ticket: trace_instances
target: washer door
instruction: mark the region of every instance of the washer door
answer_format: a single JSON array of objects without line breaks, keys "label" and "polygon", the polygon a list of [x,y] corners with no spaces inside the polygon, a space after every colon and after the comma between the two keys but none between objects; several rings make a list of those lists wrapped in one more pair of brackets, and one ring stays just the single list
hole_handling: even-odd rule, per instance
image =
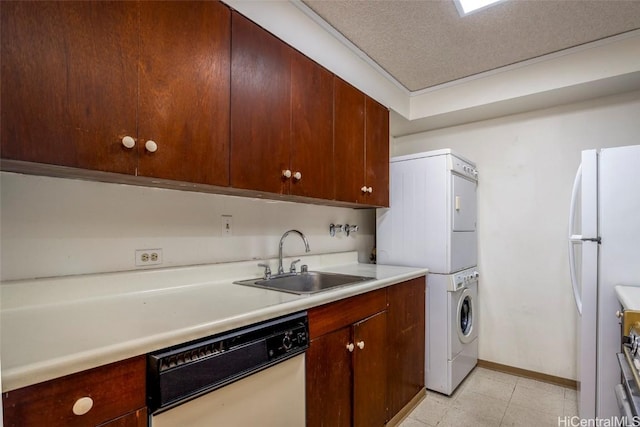
[{"label": "washer door", "polygon": [[474,328],[475,302],[473,296],[467,287],[462,293],[458,301],[456,320],[456,328],[460,341],[464,343],[468,343],[472,341],[474,337]]}]

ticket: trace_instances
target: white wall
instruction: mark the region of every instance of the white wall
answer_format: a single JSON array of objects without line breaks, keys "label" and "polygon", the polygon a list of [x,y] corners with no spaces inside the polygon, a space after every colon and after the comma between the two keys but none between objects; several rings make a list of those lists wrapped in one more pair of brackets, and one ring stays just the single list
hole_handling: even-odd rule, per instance
[{"label": "white wall", "polygon": [[[0,178],[0,279],[5,280],[127,270],[135,269],[134,254],[135,249],[162,248],[164,259],[162,267],[269,258],[277,256],[279,239],[286,230],[296,228],[308,236],[312,254],[358,250],[361,263],[367,261],[374,244],[375,211],[371,209],[360,210],[245,198],[76,180],[33,176],[2,172]],[[328,229],[331,222],[360,225],[360,231],[352,236],[329,237]],[[302,241],[295,235],[287,237],[284,248],[285,256],[304,253]],[[233,232],[232,237],[222,237],[221,217],[232,214]]]},{"label": "white wall", "polygon": [[480,173],[478,191],[479,266],[481,274],[479,293],[480,328],[479,357],[485,360],[571,379],[576,379],[576,313],[569,277],[567,255],[568,211],[571,188],[582,149],[640,144],[640,91],[627,94],[412,135],[392,141],[392,155],[402,155],[441,148],[451,148],[476,162]]}]

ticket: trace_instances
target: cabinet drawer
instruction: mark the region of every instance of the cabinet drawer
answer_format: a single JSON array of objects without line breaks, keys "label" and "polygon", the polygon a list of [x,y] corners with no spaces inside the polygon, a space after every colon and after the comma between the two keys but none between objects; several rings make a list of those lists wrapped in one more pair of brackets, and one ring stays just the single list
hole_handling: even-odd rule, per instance
[{"label": "cabinet drawer", "polygon": [[377,290],[324,305],[314,308],[308,311],[310,335],[310,340],[340,328],[354,323],[386,309],[386,288]]},{"label": "cabinet drawer", "polygon": [[[15,390],[3,393],[4,426],[11,426],[95,426],[117,418],[128,413],[145,407],[145,371],[146,364],[144,355],[112,364]],[[74,414],[74,404],[84,397],[90,398],[93,404],[90,410],[83,415]]]}]

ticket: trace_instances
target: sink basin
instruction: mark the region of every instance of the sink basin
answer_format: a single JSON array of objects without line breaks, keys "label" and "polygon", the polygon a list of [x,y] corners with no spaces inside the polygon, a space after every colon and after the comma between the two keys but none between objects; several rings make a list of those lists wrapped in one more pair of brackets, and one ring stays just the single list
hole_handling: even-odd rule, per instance
[{"label": "sink basin", "polygon": [[294,273],[277,276],[267,279],[260,278],[233,282],[236,284],[251,286],[297,294],[311,294],[327,290],[332,288],[359,283],[370,280],[375,280],[371,277],[311,271],[303,273]]}]

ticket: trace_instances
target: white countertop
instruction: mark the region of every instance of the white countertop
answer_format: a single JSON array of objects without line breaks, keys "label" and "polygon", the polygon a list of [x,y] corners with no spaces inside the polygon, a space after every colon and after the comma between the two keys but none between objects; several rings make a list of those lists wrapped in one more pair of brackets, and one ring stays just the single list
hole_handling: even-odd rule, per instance
[{"label": "white countertop", "polygon": [[[0,311],[2,384],[3,392],[88,369],[174,345],[373,290],[427,274],[427,269],[366,264],[358,264],[356,252],[301,257],[310,269],[373,277],[377,280],[309,295],[298,295],[233,284],[232,281],[262,276],[256,261],[113,273],[6,282],[0,283],[1,305]],[[270,260],[272,267],[277,264]]]},{"label": "white countertop", "polygon": [[616,285],[615,289],[617,297],[624,310],[633,310],[640,311],[640,285],[635,286],[631,285]]}]

